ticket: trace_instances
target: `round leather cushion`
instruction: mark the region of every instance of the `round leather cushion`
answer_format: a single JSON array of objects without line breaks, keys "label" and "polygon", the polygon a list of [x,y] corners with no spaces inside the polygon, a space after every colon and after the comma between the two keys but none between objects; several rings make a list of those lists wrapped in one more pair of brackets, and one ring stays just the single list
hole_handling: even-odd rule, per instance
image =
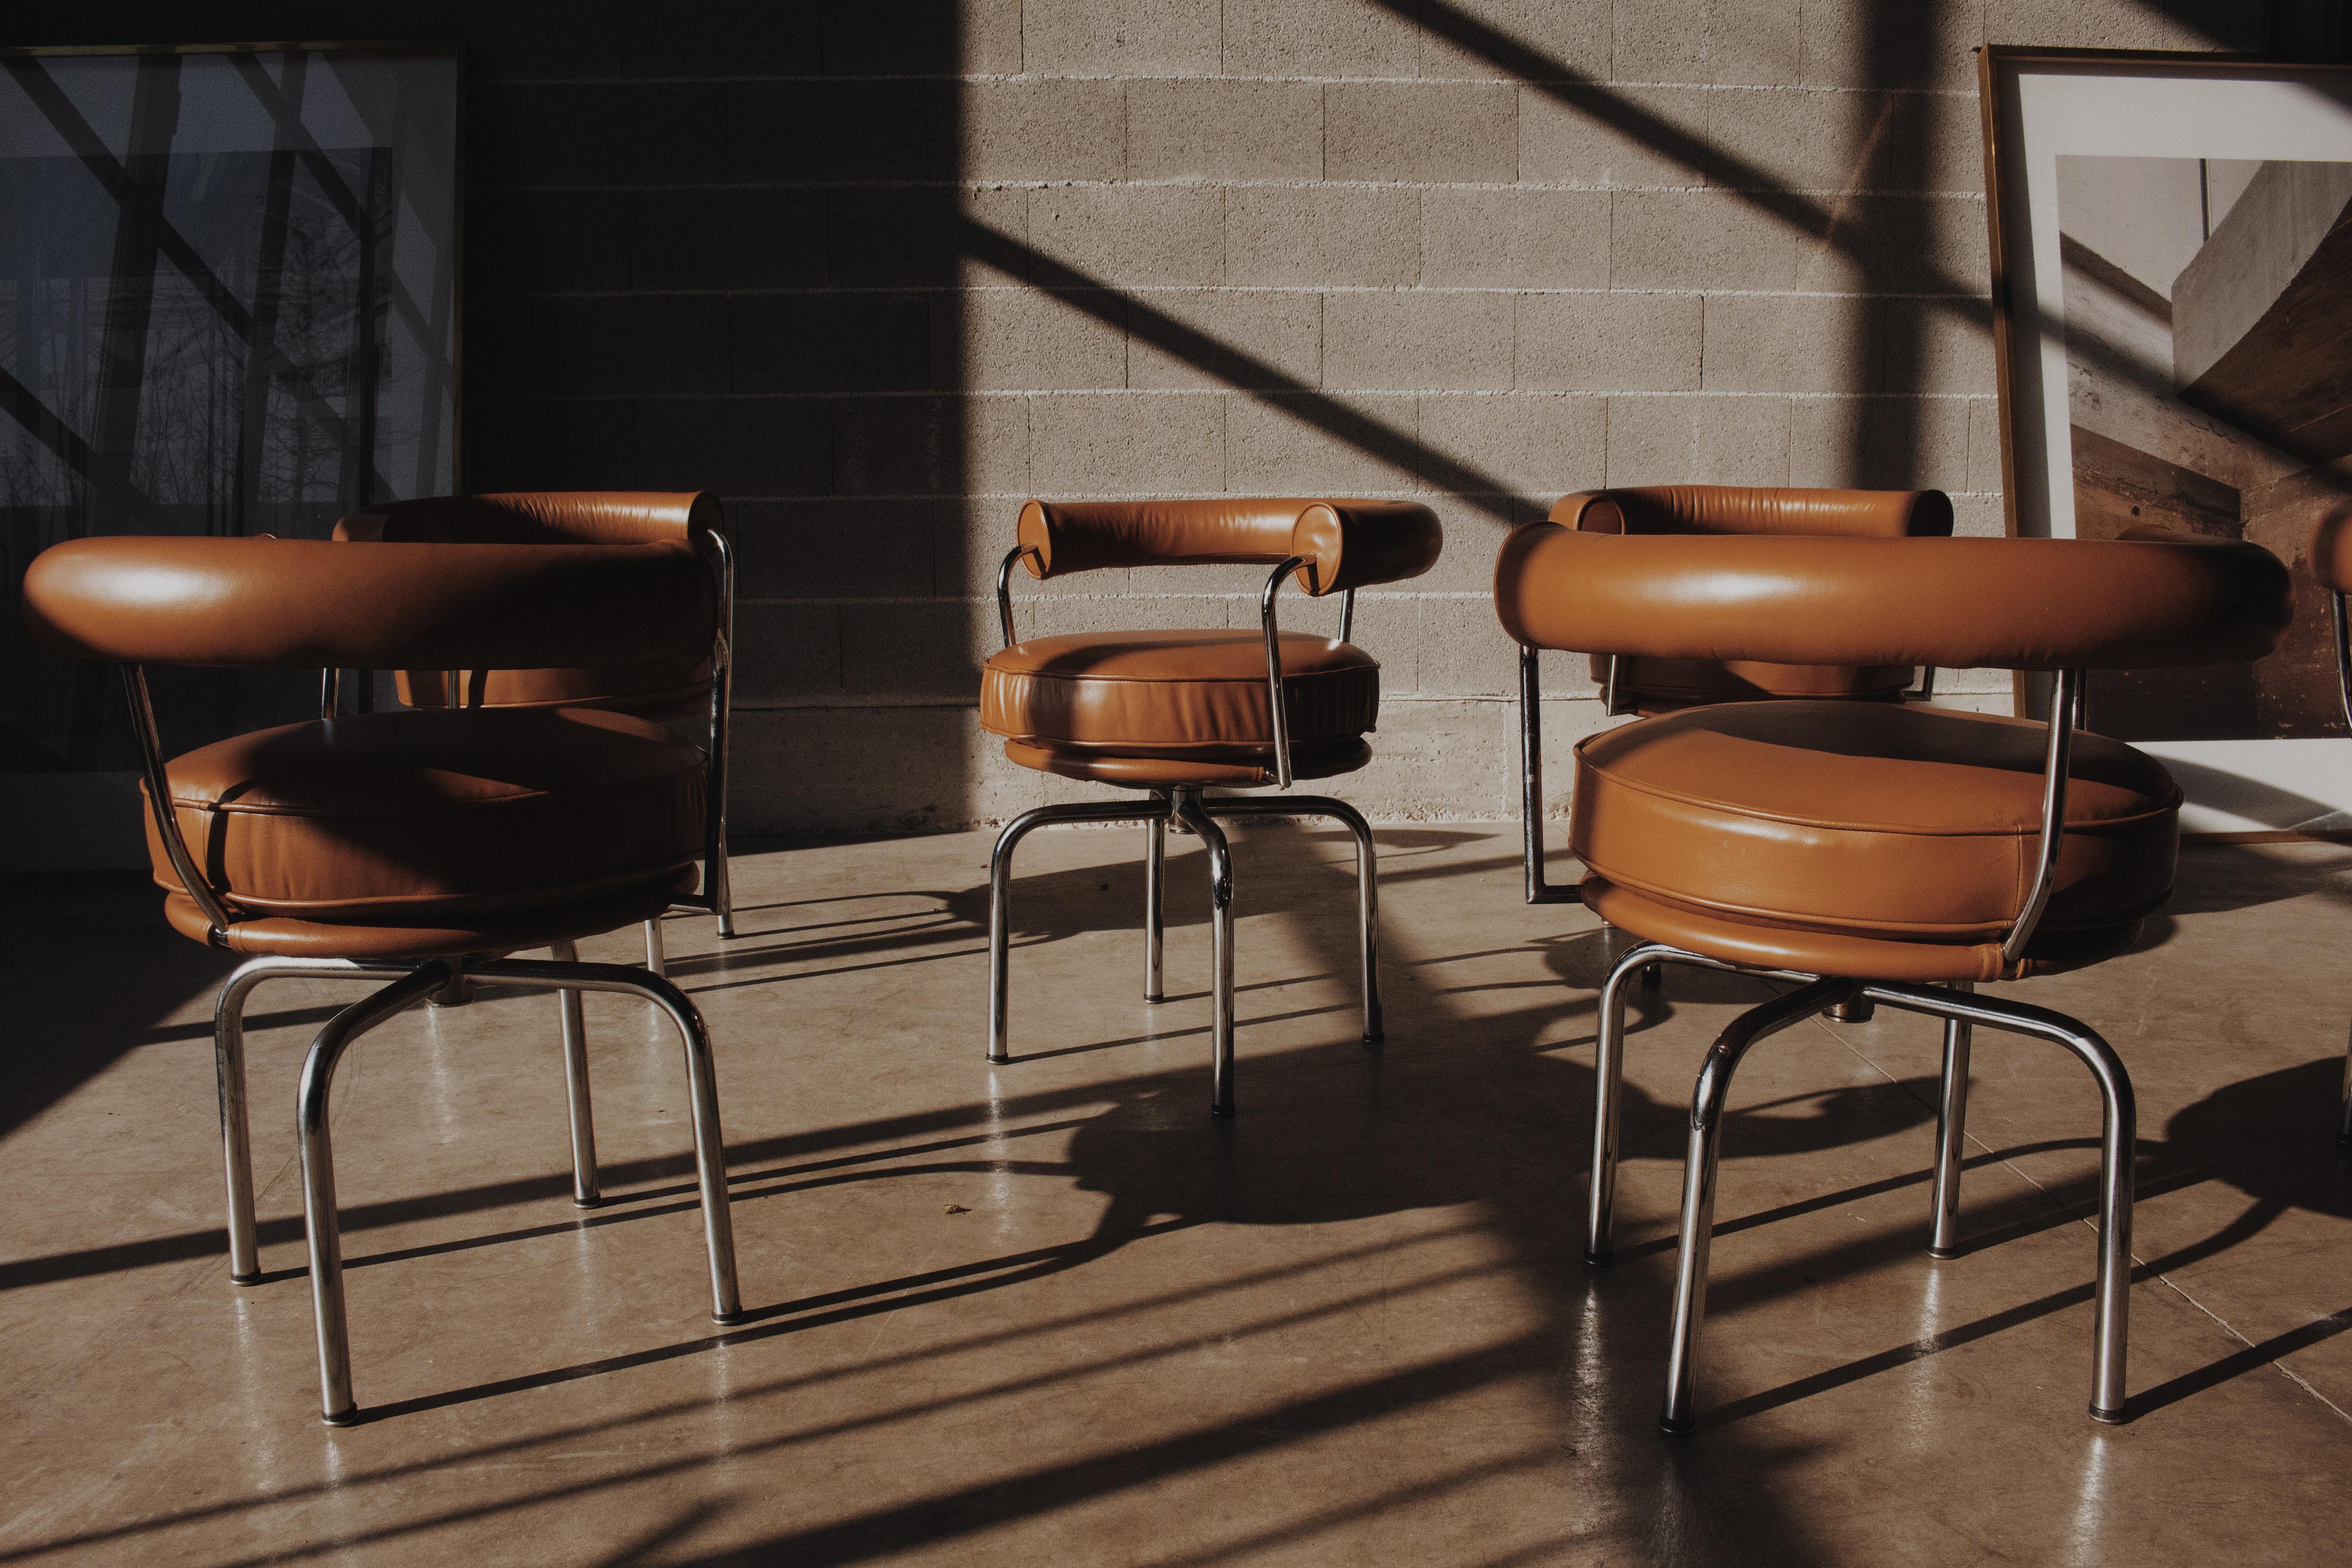
[{"label": "round leather cushion", "polygon": [[[173,807],[192,856],[212,886],[247,912],[317,921],[428,925],[602,896],[684,870],[703,853],[706,771],[702,754],[645,720],[602,711],[540,708],[384,713],[287,726],[230,738],[174,758],[166,769]],[[150,814],[147,834],[157,883],[181,889]]]},{"label": "round leather cushion", "polygon": [[[983,673],[980,722],[984,729],[1016,741],[1144,754],[1272,747],[1265,643],[1261,632],[1220,629],[1081,633],[1029,640],[1001,651],[989,660]],[[1280,644],[1290,740],[1297,747],[1357,737],[1375,727],[1379,705],[1379,664],[1371,656],[1349,643],[1302,633],[1281,633]]]},{"label": "round leather cushion", "polygon": [[[698,664],[669,659],[593,668],[563,668],[461,672],[461,706],[595,707],[661,721],[696,716],[708,709],[713,670],[708,657]],[[394,673],[400,700],[410,706],[436,708],[446,706],[446,671],[402,669]]]},{"label": "round leather cushion", "polygon": [[[1911,941],[1969,943],[2000,938],[2023,908],[2037,866],[2047,732],[2038,723],[1921,707],[1829,701],[1779,701],[1708,706],[1647,719],[1587,737],[1578,747],[1570,843],[1589,869],[1614,885],[1709,915]],[[2057,884],[2041,927],[2049,931],[2116,925],[2142,917],[2169,894],[2177,855],[2179,789],[2156,760],[2111,738],[2079,734],[2074,740]]]}]

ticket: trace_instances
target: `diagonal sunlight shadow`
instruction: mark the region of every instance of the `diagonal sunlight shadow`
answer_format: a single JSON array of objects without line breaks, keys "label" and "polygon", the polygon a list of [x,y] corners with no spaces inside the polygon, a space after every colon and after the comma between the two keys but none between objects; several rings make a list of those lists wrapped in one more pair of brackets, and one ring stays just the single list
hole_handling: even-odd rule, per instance
[{"label": "diagonal sunlight shadow", "polygon": [[[1244,1291],[1376,1260],[1394,1263],[1405,1249],[1453,1240],[1478,1227],[1465,1224],[1424,1233],[1402,1244],[1387,1240],[1170,1291],[1150,1297],[973,1334],[862,1364],[795,1374],[733,1390],[737,1402],[799,1395],[885,1368],[936,1362]],[[702,1401],[688,1399],[634,1412],[619,1420],[570,1426],[435,1458],[404,1461],[325,1481],[289,1484],[256,1498],[208,1503],[0,1553],[0,1562],[11,1562],[120,1541],[259,1506],[278,1506],[325,1494],[342,1485],[387,1483],[594,1437],[604,1439],[630,1426],[643,1427],[703,1408]],[[1128,1365],[1191,1354],[1210,1341],[1188,1338],[1176,1343],[1120,1352],[1112,1360],[976,1390],[950,1402],[969,1403]],[[888,1283],[891,1289],[907,1289],[1051,1260],[1070,1249],[1052,1248],[995,1258]],[[1230,1331],[1242,1333],[1271,1333],[1361,1309],[1380,1298],[1377,1292],[1295,1310]],[[845,1430],[925,1415],[938,1406],[929,1405],[768,1438],[754,1448],[772,1450],[811,1441]],[[648,1362],[749,1343],[740,1329],[644,1353]],[[1459,1268],[1420,1278],[1415,1286],[1433,1290],[1489,1270]],[[616,1368],[602,1362],[543,1374],[530,1387]],[[794,1310],[833,1305],[854,1293],[835,1292],[789,1305]],[[751,1338],[815,1326],[807,1317],[757,1332]],[[669,1474],[698,1461],[669,1461],[635,1479]],[[403,1529],[435,1528],[452,1521],[438,1518]],[[499,1384],[477,1392],[485,1395],[517,1391]],[[1171,1221],[1152,1234],[1191,1228]]]},{"label": "diagonal sunlight shadow", "polygon": [[[1590,115],[1598,102],[1607,123],[1707,182],[1706,188],[1735,197],[1809,237],[1869,267],[1884,260],[1864,243],[1844,210],[1782,188],[1769,173],[1709,141],[1639,105],[1611,87],[1443,0],[1367,0],[1478,56],[1568,108]],[[1929,302],[1977,326],[1990,326],[1990,305],[1976,286],[1914,256],[1908,263],[1937,295]]]},{"label": "diagonal sunlight shadow", "polygon": [[1034,287],[1053,290],[1059,301],[1131,334],[1326,433],[1385,461],[1408,465],[1417,476],[1505,524],[1515,520],[1510,485],[1424,444],[1409,433],[1345,403],[1339,399],[1118,288],[968,215],[959,221],[965,254]]}]

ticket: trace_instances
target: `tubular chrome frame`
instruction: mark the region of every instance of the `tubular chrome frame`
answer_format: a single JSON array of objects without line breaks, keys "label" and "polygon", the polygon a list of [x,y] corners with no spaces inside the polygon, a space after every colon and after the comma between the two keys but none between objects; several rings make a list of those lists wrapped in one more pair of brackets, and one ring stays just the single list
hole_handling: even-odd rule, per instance
[{"label": "tubular chrome frame", "polygon": [[2331,602],[2336,663],[2339,683],[2339,692],[2348,727],[2352,726],[2352,641],[2347,641],[2348,632],[2346,596],[2343,592],[2331,592]]},{"label": "tubular chrome frame", "polygon": [[1061,804],[1034,808],[1006,823],[992,853],[990,893],[990,1003],[987,1060],[995,1064],[1008,1063],[1010,893],[1013,851],[1029,832],[1048,825],[1140,821],[1146,825],[1146,1001],[1161,1001],[1161,862],[1164,826],[1172,818],[1201,837],[1209,852],[1212,889],[1213,946],[1213,1115],[1234,1113],[1233,871],[1230,848],[1216,819],[1250,816],[1327,817],[1343,823],[1357,840],[1360,953],[1363,1001],[1363,1044],[1381,1044],[1385,1031],[1378,987],[1377,859],[1370,827],[1353,806],[1331,797],[1208,798],[1200,785],[1181,785],[1155,790],[1144,800]]},{"label": "tubular chrome frame", "polygon": [[1276,788],[1286,790],[1294,782],[1276,602],[1277,591],[1286,578],[1305,564],[1305,558],[1292,556],[1275,567],[1261,593],[1261,621],[1267,662],[1269,718],[1276,770]]},{"label": "tubular chrome frame", "polygon": [[1034,553],[1031,546],[1016,545],[1003,558],[997,575],[996,589],[1003,645],[1009,649],[1017,640],[1012,606],[1011,578],[1013,566],[1024,557]]},{"label": "tubular chrome frame", "polygon": [[[2342,591],[2330,593],[2336,670],[2347,727],[2352,727],[2352,627],[2347,626],[2347,597]],[[2342,1147],[2352,1148],[2352,1047],[2347,1047],[2342,1100],[2336,1139]]]},{"label": "tubular chrome frame", "polygon": [[1603,985],[1586,1257],[1591,1265],[1609,1263],[1622,1071],[1624,991],[1633,975],[1672,963],[1801,984],[1801,990],[1774,998],[1733,1020],[1711,1048],[1695,1089],[1689,1128],[1676,1287],[1663,1429],[1675,1436],[1693,1430],[1696,1343],[1703,1314],[1725,1104],[1732,1072],[1748,1048],[1772,1032],[1856,996],[1942,1019],[1946,1025],[1931,1208],[1930,1257],[1948,1260],[1959,1253],[1958,1223],[1971,1033],[1976,1025],[2043,1039],[2069,1050],[2091,1070],[2103,1096],[2104,1114],[2092,1416],[2107,1424],[2126,1419],[2127,1316],[2137,1111],[2127,1071],[2105,1040],[2076,1020],[2042,1007],[1977,997],[1970,987],[1825,978],[1793,971],[1749,968],[1658,943],[1640,943],[1618,958]]},{"label": "tubular chrome frame", "polygon": [[2057,865],[2063,841],[2063,821],[2073,738],[2086,683],[2086,671],[2077,668],[2058,671],[2048,723],[2042,810],[2035,877],[2029,895],[2000,951],[2004,965],[2013,964],[2023,954],[2040,921],[2054,888]]},{"label": "tubular chrome frame", "polygon": [[134,663],[120,665],[133,724],[139,739],[151,817],[174,872],[185,892],[208,922],[208,945],[225,949],[230,918],[223,900],[204,877],[187,846],[172,805],[166,768],[143,666]]},{"label": "tubular chrome frame", "polygon": [[714,1322],[734,1323],[741,1318],[713,1057],[708,1030],[690,998],[644,968],[579,961],[569,941],[552,945],[555,962],[468,958],[405,962],[258,956],[237,967],[224,985],[215,1009],[215,1042],[227,1190],[232,1281],[242,1285],[258,1281],[242,1018],[247,998],[264,980],[293,977],[390,981],[327,1021],[307,1052],[298,1102],[307,1239],[320,1376],[322,1421],[339,1427],[355,1422],[330,1124],[330,1096],[336,1065],[358,1037],[462,977],[558,992],[562,1018],[573,1161],[573,1203],[584,1208],[599,1201],[592,1105],[579,994],[592,989],[634,995],[656,1004],[678,1028],[684,1046]]},{"label": "tubular chrome frame", "polygon": [[1580,886],[1553,884],[1547,881],[1543,834],[1541,731],[1538,649],[1522,643],[1519,650],[1520,751],[1525,902],[1530,904],[1582,903]]}]

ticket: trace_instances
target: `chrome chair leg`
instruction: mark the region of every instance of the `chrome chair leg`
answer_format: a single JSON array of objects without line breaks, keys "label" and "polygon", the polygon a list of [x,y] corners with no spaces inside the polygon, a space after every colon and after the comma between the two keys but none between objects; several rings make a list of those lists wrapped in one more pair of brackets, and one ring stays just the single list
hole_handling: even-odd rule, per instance
[{"label": "chrome chair leg", "polygon": [[1696,1350],[1704,1312],[1723,1121],[1733,1073],[1745,1052],[1758,1041],[1845,1000],[1859,988],[1854,981],[1822,978],[1743,1013],[1723,1030],[1706,1054],[1695,1088],[1687,1145],[1679,1251],[1662,1427],[1668,1435],[1683,1435],[1694,1430]]},{"label": "chrome chair leg", "polygon": [[2345,1075],[2343,1103],[2336,1134],[2338,1145],[2352,1149],[2352,1049],[2347,1049]]},{"label": "chrome chair leg", "polygon": [[645,967],[655,976],[666,977],[666,956],[663,933],[660,920],[657,916],[645,921],[644,929],[646,958]]},{"label": "chrome chair leg", "polygon": [[1201,838],[1208,854],[1212,895],[1213,978],[1212,1115],[1229,1116],[1234,1113],[1234,947],[1232,857],[1225,835],[1202,808],[1198,789],[1181,788],[1174,792],[1173,815]]},{"label": "chrome chair leg", "polygon": [[1149,1004],[1164,1001],[1163,968],[1164,907],[1163,883],[1165,848],[1165,821],[1156,816],[1145,821],[1146,967],[1144,998]]},{"label": "chrome chair leg", "polygon": [[305,1060],[298,1098],[298,1119],[309,1260],[324,1423],[332,1426],[350,1426],[358,1416],[352,1393],[329,1110],[331,1080],[343,1053],[358,1037],[446,985],[458,971],[454,965],[436,959],[339,1012],[319,1031]]},{"label": "chrome chair leg", "polygon": [[1379,918],[1377,883],[1377,854],[1371,829],[1355,807],[1335,798],[1318,796],[1276,796],[1262,798],[1223,798],[1202,801],[1202,809],[1211,817],[1257,816],[1322,817],[1339,821],[1350,831],[1356,841],[1360,915],[1360,963],[1363,1000],[1363,1044],[1375,1046],[1384,1041],[1384,1023],[1378,986]]},{"label": "chrome chair leg", "polygon": [[[1945,1019],[1941,1084],[1938,1111],[1929,1256],[1945,1260],[1959,1256],[1958,1206],[1966,1142],[1965,1130],[1969,1082],[1972,1023],[1961,1019]],[[1971,983],[1960,982],[1950,988],[1963,992],[1973,989]]]},{"label": "chrome chair leg", "polygon": [[[574,1186],[573,1205],[583,1208],[597,1207],[601,1198],[601,1183],[596,1154],[592,1092],[585,1040],[582,995],[576,988],[558,990],[561,1018]],[[557,963],[577,963],[576,943],[566,941],[551,945],[551,958]]]},{"label": "chrome chair leg", "polygon": [[719,838],[718,852],[713,864],[712,901],[717,920],[717,935],[724,939],[737,936],[731,899],[731,877],[729,868],[727,840],[723,824]]},{"label": "chrome chair leg", "polygon": [[700,1197],[710,1278],[713,1320],[723,1324],[740,1322],[741,1317],[713,1054],[707,1029],[694,1003],[672,983],[646,970],[621,965],[501,960],[467,963],[468,971],[482,977],[545,989],[616,992],[647,999],[667,1013],[679,1030],[685,1050]]},{"label": "chrome chair leg", "polygon": [[215,1006],[215,1067],[226,1175],[228,1238],[232,1282],[244,1286],[258,1282],[257,1231],[252,1176],[247,1073],[242,1029],[242,1009],[247,993],[269,973],[266,964],[250,962],[239,969],[223,988]]},{"label": "chrome chair leg", "polygon": [[1872,982],[1865,988],[1873,998],[1895,1006],[2046,1040],[2069,1051],[2091,1071],[2104,1101],[2099,1243],[2095,1302],[2092,1417],[2111,1425],[2125,1418],[2137,1114],[2136,1097],[2126,1068],[2106,1040],[2077,1020],[2047,1009],[1908,983]]},{"label": "chrome chair leg", "polygon": [[1000,1064],[1010,1061],[1007,1045],[1009,998],[1009,900],[1013,852],[1024,837],[1039,827],[1059,823],[1097,822],[1167,819],[1171,810],[1167,799],[1155,796],[1152,800],[1134,804],[1118,802],[1053,805],[1031,809],[1005,824],[992,852],[990,878],[990,1003],[987,1061]]},{"label": "chrome chair leg", "polygon": [[1604,1266],[1612,1261],[1613,1200],[1619,1153],[1626,988],[1637,975],[1645,988],[1657,970],[1661,957],[1684,957],[1679,950],[1659,944],[1643,942],[1618,958],[1604,981],[1599,1002],[1594,1122],[1585,1257],[1589,1265]]},{"label": "chrome chair leg", "polygon": [[409,974],[413,965],[339,959],[256,956],[240,965],[221,987],[215,1008],[215,1066],[222,1129],[232,1282],[241,1285],[256,1284],[260,1279],[250,1148],[249,1116],[243,1027],[243,1010],[252,991],[264,980],[290,977],[383,979]]}]

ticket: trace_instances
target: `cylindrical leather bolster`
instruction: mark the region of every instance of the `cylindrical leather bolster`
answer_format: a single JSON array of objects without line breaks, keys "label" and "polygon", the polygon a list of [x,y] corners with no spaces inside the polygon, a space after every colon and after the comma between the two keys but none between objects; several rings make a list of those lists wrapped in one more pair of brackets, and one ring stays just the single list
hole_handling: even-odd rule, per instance
[{"label": "cylindrical leather bolster", "polygon": [[1222,564],[1276,564],[1291,555],[1291,536],[1301,510],[1312,503],[1305,499],[1221,497],[1202,499],[1057,503],[1031,500],[1021,509],[1016,534],[1032,577],[1043,579],[1085,570],[1153,565]]},{"label": "cylindrical leather bolster", "polygon": [[1592,653],[1790,664],[1890,664],[2026,669],[2168,667],[2248,662],[2270,653],[2292,615],[2287,570],[2261,547],[2083,540],[1610,536],[1541,523],[1524,526],[1507,538],[1496,568],[1496,606],[1504,629],[1523,645]]},{"label": "cylindrical leather bolster", "polygon": [[685,542],[706,553],[724,515],[718,497],[709,492],[548,492],[434,497],[375,505],[339,520],[333,535],[338,541],[612,545]]},{"label": "cylindrical leather bolster", "polygon": [[1583,492],[1563,497],[1550,511],[1549,521],[1590,532],[1636,534],[1733,534],[1888,538],[1951,536],[1954,514],[1948,497],[1940,491],[1876,491],[1711,486],[1664,486]]},{"label": "cylindrical leather bolster", "polygon": [[1307,560],[1297,580],[1312,596],[1410,579],[1427,571],[1438,559],[1444,542],[1443,527],[1431,508],[1413,502],[1350,500],[1315,502],[1297,514],[1289,552]]},{"label": "cylindrical leather bolster", "polygon": [[139,663],[236,667],[399,667],[528,668],[672,656],[689,661],[707,654],[716,632],[716,596],[707,565],[683,542],[626,546],[387,543],[122,536],[68,540],[39,555],[24,578],[23,612],[35,641],[55,653]]},{"label": "cylindrical leather bolster", "polygon": [[2352,506],[2336,509],[2322,518],[2315,529],[2310,549],[2310,568],[2319,582],[2332,591],[2341,593],[2352,589]]}]

